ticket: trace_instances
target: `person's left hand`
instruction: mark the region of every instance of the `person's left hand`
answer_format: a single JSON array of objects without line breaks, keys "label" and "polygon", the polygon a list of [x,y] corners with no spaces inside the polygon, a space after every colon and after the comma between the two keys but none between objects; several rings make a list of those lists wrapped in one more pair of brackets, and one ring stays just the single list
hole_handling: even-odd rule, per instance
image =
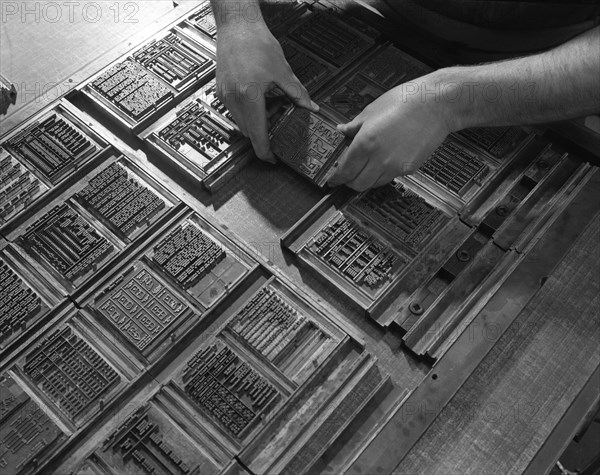
[{"label": "person's left hand", "polygon": [[[450,114],[450,108],[438,97],[414,92],[415,88],[407,88],[402,85],[389,91],[370,104],[351,122],[338,126],[338,130],[353,139],[347,151],[338,164],[338,169],[329,181],[330,186],[345,184],[354,190],[361,191],[385,185],[398,176],[414,173],[430,156],[452,130],[453,119]],[[434,87],[428,84],[428,88]]]}]

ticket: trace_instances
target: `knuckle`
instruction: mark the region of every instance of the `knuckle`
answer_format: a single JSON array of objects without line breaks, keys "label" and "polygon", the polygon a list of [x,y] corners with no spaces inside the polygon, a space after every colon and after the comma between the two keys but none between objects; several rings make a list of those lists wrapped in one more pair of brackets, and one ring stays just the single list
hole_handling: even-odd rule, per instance
[{"label": "knuckle", "polygon": [[291,74],[289,76],[289,82],[295,86],[300,92],[305,92],[306,90],[299,78],[295,75],[293,71],[290,70]]},{"label": "knuckle", "polygon": [[365,131],[361,136],[361,143],[363,148],[368,152],[372,152],[376,150],[378,145],[379,140],[377,134],[371,131]]}]

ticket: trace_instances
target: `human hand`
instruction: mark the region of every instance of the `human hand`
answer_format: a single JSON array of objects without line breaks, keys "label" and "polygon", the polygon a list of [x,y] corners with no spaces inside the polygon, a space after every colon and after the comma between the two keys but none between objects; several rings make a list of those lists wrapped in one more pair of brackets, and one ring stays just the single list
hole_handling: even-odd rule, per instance
[{"label": "human hand", "polygon": [[274,163],[276,159],[271,150],[268,134],[268,123],[265,96],[280,89],[296,105],[315,111],[319,110],[318,106],[312,102],[306,89],[300,82],[285,59],[281,46],[261,20],[260,22],[227,24],[220,27],[217,42],[217,89],[219,99],[227,106],[240,130],[245,136],[250,138],[256,154],[259,158]]},{"label": "human hand", "polygon": [[[437,97],[415,93],[415,89],[401,85],[389,91],[370,104],[353,121],[337,126],[340,131],[353,139],[347,151],[338,164],[337,170],[329,181],[332,186],[344,184],[357,191],[362,191],[387,184],[398,176],[414,173],[431,155],[449,133],[455,130],[449,108]],[[427,83],[427,92],[434,87]],[[422,80],[427,81],[428,75]]]}]

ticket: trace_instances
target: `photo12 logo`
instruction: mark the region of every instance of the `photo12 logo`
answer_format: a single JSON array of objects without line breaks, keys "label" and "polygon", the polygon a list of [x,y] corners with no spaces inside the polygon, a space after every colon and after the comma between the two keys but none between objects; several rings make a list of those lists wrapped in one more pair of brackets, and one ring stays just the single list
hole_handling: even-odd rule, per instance
[{"label": "photo12 logo", "polygon": [[138,23],[137,14],[140,8],[138,3],[130,1],[124,2],[120,1],[110,2],[88,2],[66,1],[62,2],[30,1],[1,1],[0,6],[1,23],[11,22],[34,23],[56,23],[60,22],[77,23],[81,22],[96,23],[101,20],[126,23]]},{"label": "photo12 logo", "polygon": [[76,84],[71,80],[67,80],[60,82],[23,82],[14,84],[17,95],[16,103],[17,102],[24,104],[33,101],[47,103],[58,99],[71,91]]}]

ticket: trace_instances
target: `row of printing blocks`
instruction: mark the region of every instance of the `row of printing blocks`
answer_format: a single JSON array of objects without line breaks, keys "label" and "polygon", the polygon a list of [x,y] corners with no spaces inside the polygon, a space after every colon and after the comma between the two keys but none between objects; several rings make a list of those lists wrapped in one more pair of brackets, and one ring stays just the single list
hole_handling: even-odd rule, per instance
[{"label": "row of printing blocks", "polygon": [[42,113],[26,123],[18,130],[7,137],[0,146],[0,227],[3,227],[30,207],[41,201],[51,191],[87,167],[96,162],[108,146],[105,140],[85,127],[79,118],[61,104],[48,112]]},{"label": "row of printing blocks", "polygon": [[[11,471],[27,473],[63,461],[70,471],[90,473],[193,473],[199,469],[213,474],[227,469],[238,455],[247,466],[291,472],[318,464],[320,455],[366,405],[391,391],[390,380],[377,369],[376,360],[351,339],[312,301],[278,279],[195,214],[186,213],[151,237],[143,247],[76,299],[78,310],[71,305],[63,309],[45,335],[32,339],[31,350],[14,358],[1,376],[11,390],[26,393],[44,413],[53,436],[31,429],[19,420],[11,422],[12,431],[0,440],[3,448],[12,449],[10,458],[3,454],[3,465]],[[84,454],[74,466],[71,453]],[[108,416],[107,429],[96,430]],[[3,387],[2,399],[10,396]],[[14,438],[22,441],[15,447]]]},{"label": "row of printing blocks", "polygon": [[156,37],[106,68],[84,85],[82,91],[98,109],[126,129],[138,132],[170,108],[177,101],[189,94],[193,88],[206,83],[214,76],[215,65],[214,56],[180,29],[175,28]]}]

